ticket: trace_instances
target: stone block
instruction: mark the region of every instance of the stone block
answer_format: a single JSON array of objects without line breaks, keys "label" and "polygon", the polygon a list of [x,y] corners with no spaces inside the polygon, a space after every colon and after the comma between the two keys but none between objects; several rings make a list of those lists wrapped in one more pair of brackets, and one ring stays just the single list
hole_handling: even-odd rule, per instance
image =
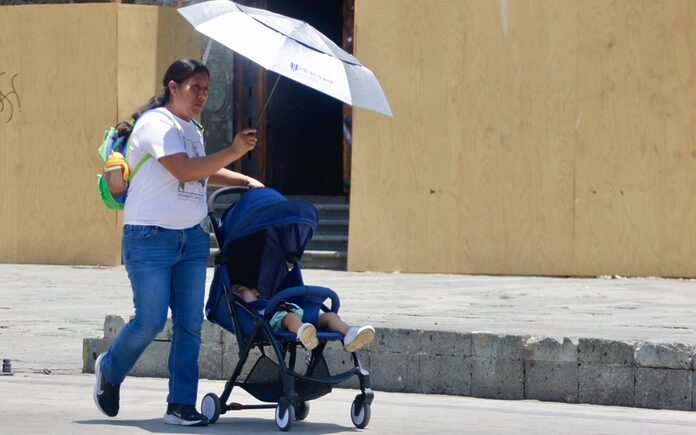
[{"label": "stone block", "polygon": [[432,354],[453,355],[463,355],[467,356],[471,355],[471,334],[441,331],[431,331],[400,329],[378,329],[376,335],[375,340],[371,347],[387,352],[398,353],[412,353],[424,352]]},{"label": "stone block", "polygon": [[450,356],[452,355],[430,355],[426,354],[420,356],[419,360],[420,364],[419,376],[421,385],[418,392],[428,394],[442,394],[466,396],[471,396],[471,357],[466,357],[462,355]]},{"label": "stone block", "polygon": [[635,389],[635,406],[647,408],[685,410],[691,410],[692,404],[692,372],[688,370],[641,368],[636,368]]},{"label": "stone block", "polygon": [[215,343],[222,344],[222,337],[223,329],[217,325],[211,322],[206,319],[204,319],[201,332],[201,341],[204,343]]},{"label": "stone block", "polygon": [[524,346],[527,336],[505,335],[499,335],[487,333],[474,333],[471,338],[472,342],[471,347],[471,355],[475,357],[484,358],[493,358],[520,361],[524,358]]},{"label": "stone block", "polygon": [[692,349],[688,346],[681,344],[661,344],[642,342],[636,344],[634,353],[636,363],[639,367],[654,368],[684,369],[687,370],[691,368],[692,364]]},{"label": "stone block", "polygon": [[145,350],[129,373],[128,376],[153,377],[169,377],[168,366],[168,358],[171,343],[167,341],[153,341]]},{"label": "stone block", "polygon": [[522,360],[515,360],[503,358],[493,358],[471,357],[471,395],[475,397],[502,399],[524,399],[524,368]]},{"label": "stone block", "polygon": [[424,331],[420,330],[402,329],[389,329],[379,328],[376,332],[375,339],[372,346],[380,349],[380,351],[395,353],[405,352],[414,353],[421,351]]},{"label": "stone block", "polygon": [[633,366],[635,363],[633,345],[628,343],[616,341],[591,338],[592,339],[580,338],[578,344],[578,362],[583,363],[606,365]]},{"label": "stone block", "polygon": [[421,381],[419,371],[420,354],[414,354],[386,352],[381,351],[377,352],[374,349],[370,351],[371,378],[372,386],[376,390],[399,392],[419,392],[420,385]]},{"label": "stone block", "polygon": [[[351,354],[344,351],[340,342],[336,341],[328,342],[323,354],[325,359],[331,376],[343,373],[355,367],[355,365]],[[364,349],[357,352],[361,366],[370,373],[370,379],[372,382],[373,376],[371,369],[370,349]],[[339,384],[335,385],[340,388],[359,388],[359,381],[357,376],[353,376],[347,380]]]},{"label": "stone block", "polygon": [[[222,334],[222,379],[226,380],[230,379],[239,361],[239,349],[236,338],[233,334],[226,332]],[[241,381],[245,380],[254,365],[262,354],[258,348],[253,348],[249,353],[242,369],[241,374],[237,380]],[[275,361],[276,359],[274,352],[271,347],[265,347],[266,355]]]},{"label": "stone block", "polygon": [[112,341],[112,338],[85,338],[83,341],[83,373],[94,373],[94,364],[99,355],[107,351]]},{"label": "stone block", "polygon": [[[463,333],[443,331],[423,331],[421,343],[421,352],[431,355],[456,356],[461,357],[468,357],[472,355],[472,334],[468,333]],[[400,343],[396,342],[394,344],[398,348]]]},{"label": "stone block", "polygon": [[696,376],[692,370],[691,375],[691,381],[692,401],[692,410],[696,410]]},{"label": "stone block", "polygon": [[547,337],[539,338],[534,337],[527,340],[524,349],[524,360],[529,361],[562,362],[571,363],[577,363],[577,352],[578,344],[569,338],[565,337],[561,340],[554,338]]},{"label": "stone block", "polygon": [[579,368],[579,390],[578,399],[580,403],[585,403],[606,405],[629,406],[633,406],[634,402],[634,368],[625,366],[593,364],[581,364]]},{"label": "stone block", "polygon": [[526,399],[531,399],[547,401],[554,401],[572,403],[578,403],[578,364],[574,362],[556,362],[537,360],[525,361],[525,379],[524,386]]},{"label": "stone block", "polygon": [[[222,331],[223,329],[204,318],[201,330],[201,338],[202,342],[216,341],[221,343]],[[166,321],[164,328],[155,338],[156,341],[172,341],[173,325],[172,319],[170,316]],[[113,338],[124,325],[125,327],[125,322],[119,328],[118,323],[119,316],[111,316],[107,316],[105,323],[105,339],[107,332],[107,322],[111,322],[109,324],[110,329],[115,330]],[[111,317],[116,318],[111,320],[110,319]],[[133,315],[129,318],[132,319]]]},{"label": "stone block", "polygon": [[219,342],[202,342],[199,354],[198,364],[199,372],[199,377],[213,380],[222,379],[222,344]]},{"label": "stone block", "polygon": [[111,315],[106,315],[104,323],[104,338],[112,339],[116,337],[121,330],[126,324],[125,320],[121,316]]}]

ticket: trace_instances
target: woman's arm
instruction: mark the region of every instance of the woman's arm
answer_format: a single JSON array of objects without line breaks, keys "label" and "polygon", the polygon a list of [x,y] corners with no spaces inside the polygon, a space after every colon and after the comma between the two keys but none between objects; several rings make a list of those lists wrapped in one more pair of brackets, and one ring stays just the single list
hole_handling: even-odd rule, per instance
[{"label": "woman's arm", "polygon": [[260,187],[264,187],[264,185],[254,178],[223,168],[211,175],[208,181],[210,185],[217,186],[242,186],[251,188]]},{"label": "woman's arm", "polygon": [[176,178],[180,181],[185,182],[193,181],[212,176],[218,173],[221,169],[235,161],[254,148],[256,144],[255,129],[246,129],[235,136],[234,142],[230,146],[208,156],[191,158],[185,153],[177,153],[159,158],[158,161]]}]

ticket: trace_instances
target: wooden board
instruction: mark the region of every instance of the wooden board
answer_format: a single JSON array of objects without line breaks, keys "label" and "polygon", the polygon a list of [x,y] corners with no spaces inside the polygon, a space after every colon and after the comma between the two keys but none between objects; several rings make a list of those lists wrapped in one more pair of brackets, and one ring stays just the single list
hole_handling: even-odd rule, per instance
[{"label": "wooden board", "polygon": [[694,67],[695,5],[687,1],[487,1],[355,0],[355,47],[357,57],[379,77],[392,107],[394,119],[357,109],[354,114],[351,208],[348,268],[354,270],[543,275],[595,275],[604,274],[696,276],[693,192],[696,186],[691,123],[696,109],[690,83]]},{"label": "wooden board", "polygon": [[[96,175],[100,170],[100,160],[96,151],[105,129],[114,124],[122,101],[146,101],[154,87],[155,65],[161,64],[153,54],[167,53],[172,60],[183,50],[196,53],[195,46],[179,46],[176,38],[165,41],[158,37],[158,27],[182,26],[180,32],[189,36],[178,41],[191,41],[191,30],[169,11],[161,15],[157,7],[111,4],[84,4],[80,5],[42,5],[2,7],[0,18],[0,59],[4,59],[0,71],[17,74],[16,83],[21,102],[11,121],[0,121],[0,159],[10,163],[7,171],[0,171],[0,181],[4,185],[0,215],[0,261],[24,263],[120,265],[120,213],[107,210],[101,203],[96,188]],[[120,86],[118,60],[125,56],[141,66],[141,71],[152,70],[151,76],[140,75],[132,81],[138,85]],[[143,51],[142,56],[131,46],[126,53],[119,43],[124,27],[144,41],[157,40],[157,51]],[[7,84],[0,75],[0,91],[7,92]],[[7,114],[7,106],[0,113],[0,118]],[[137,11],[137,19],[128,13]],[[144,83],[147,93],[138,86]]]}]

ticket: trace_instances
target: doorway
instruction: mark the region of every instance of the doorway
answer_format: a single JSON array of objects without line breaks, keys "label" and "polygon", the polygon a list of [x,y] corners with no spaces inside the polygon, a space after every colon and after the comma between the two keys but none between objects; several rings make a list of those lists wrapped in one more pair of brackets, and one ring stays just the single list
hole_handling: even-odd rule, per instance
[{"label": "doorway", "polygon": [[[350,155],[346,151],[344,141],[344,119],[346,115],[343,103],[333,98],[281,76],[258,126],[258,145],[254,150],[234,165],[234,169],[256,178],[286,195],[317,196],[342,196],[346,194]],[[353,0],[248,0],[240,3],[285,15],[307,22],[344,49],[350,49],[346,44],[345,28],[350,28],[348,42],[352,41]],[[276,73],[268,71],[239,55],[234,56],[234,124],[237,131],[255,125],[257,115],[263,106],[278,77]]]}]

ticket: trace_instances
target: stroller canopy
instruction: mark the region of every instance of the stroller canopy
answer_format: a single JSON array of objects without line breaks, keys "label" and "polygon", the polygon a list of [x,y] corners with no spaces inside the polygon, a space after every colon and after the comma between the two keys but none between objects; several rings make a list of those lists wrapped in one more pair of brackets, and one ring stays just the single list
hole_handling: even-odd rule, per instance
[{"label": "stroller canopy", "polygon": [[246,192],[235,205],[226,210],[221,219],[217,236],[223,258],[230,275],[231,284],[240,284],[259,289],[262,299],[268,299],[280,286],[301,285],[301,276],[289,272],[287,262],[291,256],[301,257],[317,226],[318,217],[315,207],[310,203],[303,201],[290,201],[272,188],[257,188]]},{"label": "stroller canopy", "polygon": [[300,255],[316,229],[318,218],[316,210],[312,204],[304,201],[290,201],[274,189],[265,187],[253,189],[245,193],[235,205],[226,210],[221,219],[220,226],[221,247],[230,242],[269,228],[287,225],[296,225],[304,228],[302,240],[297,240],[297,246],[289,247],[292,251],[302,247],[296,254]]}]

